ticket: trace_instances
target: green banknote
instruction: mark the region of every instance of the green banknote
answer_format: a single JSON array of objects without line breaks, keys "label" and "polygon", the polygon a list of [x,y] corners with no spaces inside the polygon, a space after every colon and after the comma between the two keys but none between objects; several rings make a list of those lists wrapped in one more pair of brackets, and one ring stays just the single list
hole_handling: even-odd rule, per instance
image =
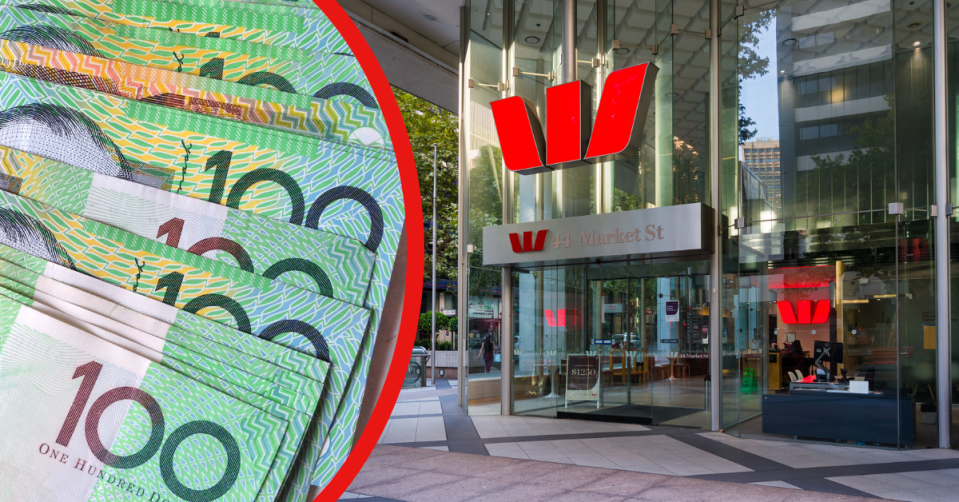
[{"label": "green banknote", "polygon": [[[173,326],[168,327],[164,338],[99,313],[104,312],[111,313],[123,307],[82,291],[70,291],[70,287],[60,283],[46,284],[51,293],[28,285],[41,283],[42,276],[4,261],[0,263],[0,287],[40,302],[73,317],[126,337],[124,330],[130,330],[139,337],[142,333],[151,337],[145,342],[137,337],[136,342],[178,359],[201,357],[222,361],[227,366],[264,380],[265,397],[276,395],[286,403],[292,403],[297,397],[288,397],[293,393],[302,394],[306,400],[299,404],[287,404],[312,415],[320,395],[320,387],[316,381],[280,367],[228,346],[209,341]],[[72,309],[80,309],[76,314]]]},{"label": "green banknote", "polygon": [[318,9],[319,7],[313,2],[309,0],[222,0],[227,1],[273,5],[279,5],[291,8],[313,8]]},{"label": "green banknote", "polygon": [[[0,145],[97,172],[279,220],[362,240],[377,256],[377,263],[392,262],[404,220],[401,185],[393,153],[320,141],[144,103],[77,88],[53,84],[11,74],[0,74]],[[370,288],[367,304],[381,306],[385,297],[385,288]],[[382,267],[375,267],[373,279],[387,285],[390,277]]]},{"label": "green banknote", "polygon": [[[3,497],[12,500],[105,501],[134,499],[248,501],[256,499],[279,449],[286,428],[283,420],[136,354],[9,299],[0,299],[0,402],[0,420],[4,425],[4,434],[0,435],[0,479],[4,480]],[[212,480],[211,473],[223,473]]]},{"label": "green banknote", "polygon": [[[395,232],[394,239],[398,238],[402,222],[399,175],[394,154],[389,152],[284,134],[243,123],[228,121],[11,74],[0,74],[0,145],[31,153],[89,170],[292,223],[361,239],[374,253],[389,232]],[[375,194],[391,195],[388,206]]]},{"label": "green banknote", "polygon": [[[145,331],[161,339],[183,341],[182,346],[190,343],[179,337],[180,332],[200,337],[204,342],[227,346],[309,379],[307,385],[322,386],[330,368],[326,361],[279,345],[127,290],[115,287],[103,281],[68,268],[60,266],[4,245],[0,245],[0,274],[26,286]],[[201,351],[216,353],[220,350],[213,345]]]},{"label": "green banknote", "polygon": [[[115,23],[148,28],[154,28],[215,38],[234,39],[274,46],[289,47],[314,52],[349,53],[349,46],[329,20],[319,9],[288,8],[282,6],[209,0],[191,0],[181,3],[146,0],[45,0],[37,3],[35,9],[87,17]],[[1,0],[7,5],[18,5],[25,3],[15,0]]]},{"label": "green banknote", "polygon": [[[403,198],[394,157],[368,150],[343,151],[341,146],[240,124],[134,102],[124,102],[112,97],[6,74],[3,88],[11,91],[0,96],[0,144],[113,176],[120,177],[178,192],[180,178],[183,182],[183,195],[231,206],[227,192],[237,192],[233,207],[363,240],[378,255],[367,303],[373,310],[372,332],[378,325],[378,312],[382,307],[404,221]],[[197,167],[210,165],[210,169],[190,169],[181,175],[172,169],[165,172],[156,165],[173,164],[184,156],[179,140],[184,137],[199,146]],[[308,464],[316,465],[335,414],[324,412],[324,425],[308,443]],[[348,420],[355,420],[366,373],[362,373],[348,404]],[[252,190],[241,179],[245,176],[257,179],[268,174],[287,181]],[[345,459],[350,441],[341,440],[338,448],[328,448],[325,453],[337,463]],[[72,128],[61,134],[48,126],[51,116],[68,117]],[[305,498],[313,471],[300,469],[296,478]],[[351,435],[353,426],[343,428]],[[92,138],[104,138],[99,144]]]},{"label": "green banknote", "polygon": [[[275,500],[292,465],[316,404],[316,399],[296,399],[292,404],[287,396],[277,397],[271,386],[252,375],[237,368],[225,369],[223,363],[213,358],[167,344],[145,333],[94,313],[35,291],[19,294],[5,283],[0,288],[0,301],[11,300],[31,308],[51,317],[176,371],[282,420],[286,425],[285,434],[266,479],[260,489],[256,499],[266,501]],[[310,412],[295,409],[298,405],[309,408]]]},{"label": "green banknote", "polygon": [[[255,276],[57,209],[4,192],[0,192],[0,242],[59,264],[82,271],[135,291],[163,290],[164,302],[197,313],[206,308],[222,309],[243,331],[256,332],[262,337],[277,340],[284,345],[328,359],[332,363],[323,394],[323,412],[319,418],[323,424],[323,414],[334,415],[336,406],[341,400],[368,321],[368,311],[302,291],[291,291],[289,286],[269,281],[260,288],[256,288]],[[186,293],[182,285],[195,290]],[[182,297],[196,297],[185,303]],[[120,280],[126,271],[129,280]],[[173,283],[166,279],[175,273]]]},{"label": "green banknote", "polygon": [[252,213],[216,205],[86,170],[16,150],[0,147],[0,189],[149,238],[154,238],[171,246],[226,262],[249,272],[356,305],[363,305],[373,270],[375,255],[359,241],[323,231],[310,229],[260,217]]},{"label": "green banknote", "polygon": [[313,52],[226,39],[205,37],[182,33],[117,24],[84,17],[31,10],[28,4],[15,7],[0,7],[0,38],[56,48],[154,68],[249,85],[268,87],[280,91],[378,108],[372,89],[356,58],[348,52]]},{"label": "green banknote", "polygon": [[[366,310],[261,278],[128,233],[6,192],[0,192],[0,242],[49,261],[78,270],[147,296],[162,297],[165,303],[196,313],[209,309],[230,316],[223,322],[297,350],[329,361],[334,370],[328,375],[324,399],[339,402],[348,373],[340,378],[335,368],[352,368],[370,314]],[[214,320],[217,316],[212,312],[204,315]]]},{"label": "green banknote", "polygon": [[[274,341],[299,351],[327,359],[333,364],[346,364],[350,366],[369,315],[366,310],[246,273],[239,269],[206,259],[7,192],[0,192],[0,242],[48,261],[92,275],[113,284],[194,313],[205,312],[204,316]],[[356,339],[352,355],[334,354],[327,338],[334,334]]]},{"label": "green banknote", "polygon": [[[39,45],[2,39],[0,43],[0,69],[7,72],[109,93],[120,97],[248,123],[331,141],[339,141],[369,147],[392,147],[383,139],[389,137],[386,124],[379,110],[340,101],[331,101],[295,94],[132,64],[79,53],[55,49],[60,43],[55,40],[41,40]],[[21,37],[32,42],[35,35],[31,33]]]}]

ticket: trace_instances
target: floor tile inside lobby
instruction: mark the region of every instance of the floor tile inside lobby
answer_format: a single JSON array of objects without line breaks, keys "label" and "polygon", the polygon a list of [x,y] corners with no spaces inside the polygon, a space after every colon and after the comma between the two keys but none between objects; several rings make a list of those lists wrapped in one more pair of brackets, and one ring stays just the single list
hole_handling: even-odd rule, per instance
[{"label": "floor tile inside lobby", "polygon": [[[767,487],[859,497],[917,501],[959,501],[959,451],[933,449],[896,450],[820,443],[737,438],[723,433],[704,432],[700,429],[623,424],[533,417],[466,416],[456,404],[455,382],[441,381],[434,387],[403,391],[379,444],[512,459],[597,468],[610,472],[623,471],[664,475],[692,479],[738,483]],[[345,498],[365,498],[377,491],[353,486]],[[432,500],[424,493],[397,498],[372,498],[367,500]],[[769,499],[769,492],[762,492],[762,499]],[[476,457],[477,468],[482,465],[481,458]],[[619,496],[610,500],[630,500]],[[486,500],[479,497],[461,500]]]}]

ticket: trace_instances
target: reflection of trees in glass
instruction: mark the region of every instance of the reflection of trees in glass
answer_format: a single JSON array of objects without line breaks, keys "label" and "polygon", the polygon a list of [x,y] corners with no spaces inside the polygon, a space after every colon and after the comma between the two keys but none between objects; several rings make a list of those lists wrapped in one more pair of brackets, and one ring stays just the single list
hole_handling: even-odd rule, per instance
[{"label": "reflection of trees in glass", "polygon": [[706,187],[706,175],[701,165],[703,160],[702,156],[688,144],[674,137],[673,146],[673,190],[672,205],[702,202]]},{"label": "reflection of trees in glass", "polygon": [[[703,164],[705,158],[691,146],[674,136],[672,162],[672,198],[664,201],[664,205],[674,205],[701,202],[705,196],[707,178]],[[625,211],[649,207],[647,203],[655,204],[655,199],[646,199],[655,192],[656,177],[654,149],[647,144],[643,144],[638,162],[635,188],[633,194],[618,188],[614,190],[613,211]]]},{"label": "reflection of trees in glass", "polygon": [[[469,188],[471,212],[475,212],[485,214],[499,222],[502,217],[502,189],[501,168],[503,161],[502,152],[500,148],[494,145],[484,145],[478,149],[479,155],[469,173],[470,179]],[[471,224],[471,229],[478,232],[476,237],[482,239],[482,228]],[[470,241],[476,246],[482,242],[474,242]]]},{"label": "reflection of trees in glass", "polygon": [[[855,137],[853,150],[847,154],[843,153],[833,156],[813,155],[812,159],[815,166],[813,170],[798,172],[796,176],[796,215],[825,214],[876,209],[882,209],[889,200],[896,200],[893,196],[895,184],[893,141],[893,115],[891,111],[867,118],[862,124],[850,127],[848,134]],[[838,225],[864,224],[884,221],[884,214],[858,214],[858,222],[854,216],[842,216],[832,217],[830,223]],[[892,111],[893,97],[887,94],[886,100]]]},{"label": "reflection of trees in glass", "polygon": [[758,131],[749,127],[756,125],[754,120],[746,116],[746,111],[741,99],[742,81],[762,76],[768,74],[769,58],[761,57],[756,51],[756,47],[759,42],[759,33],[768,29],[775,15],[775,10],[768,10],[749,17],[747,21],[742,21],[739,26],[739,55],[738,62],[739,84],[739,102],[738,106],[739,116],[739,141],[740,145],[754,138]]},{"label": "reflection of trees in glass", "polygon": [[502,152],[498,146],[486,145],[479,148],[479,155],[469,172],[469,230],[466,242],[473,245],[473,252],[468,255],[470,270],[468,295],[472,296],[491,295],[493,287],[499,287],[502,278],[500,267],[483,267],[483,254],[482,231],[483,227],[501,225],[502,219]]},{"label": "reflection of trees in glass", "polygon": [[[634,170],[636,174],[636,180],[631,192],[621,187],[627,184],[619,179],[613,188],[613,204],[612,208],[614,212],[647,208],[647,197],[649,193],[646,187],[654,182],[655,163],[649,159],[653,159],[654,149],[648,142],[653,127],[646,127],[647,134],[641,145],[640,150],[635,160],[618,160],[615,165],[625,165],[625,170]],[[637,162],[636,167],[631,166],[632,162]]]}]

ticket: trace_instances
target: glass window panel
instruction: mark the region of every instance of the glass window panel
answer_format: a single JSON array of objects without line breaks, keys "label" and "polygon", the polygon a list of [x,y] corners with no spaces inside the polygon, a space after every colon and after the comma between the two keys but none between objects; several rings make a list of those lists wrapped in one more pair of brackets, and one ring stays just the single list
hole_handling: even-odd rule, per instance
[{"label": "glass window panel", "polygon": [[[479,84],[468,90],[466,138],[468,166],[468,196],[470,208],[467,228],[462,230],[467,244],[473,246],[473,252],[468,254],[467,277],[459,279],[467,283],[468,311],[465,317],[467,334],[465,342],[467,379],[466,399],[468,412],[473,415],[500,413],[501,380],[499,376],[500,361],[495,360],[496,352],[501,348],[502,318],[502,272],[500,268],[484,266],[482,231],[484,226],[503,224],[503,201],[505,172],[498,137],[493,123],[490,103],[504,96],[495,87],[502,79],[503,54],[502,47],[502,2],[471,2],[471,31],[466,66],[470,78]],[[493,346],[493,358],[488,358],[489,350],[481,351],[486,340]]]},{"label": "glass window panel", "polygon": [[[820,369],[831,374],[855,372],[883,392],[873,403],[893,413],[870,430],[858,431],[861,438],[884,431],[881,442],[906,447],[935,444],[935,429],[917,422],[919,405],[931,398],[928,369],[935,348],[917,349],[923,332],[922,311],[933,312],[931,253],[926,247],[931,236],[927,208],[931,201],[931,70],[926,49],[913,45],[914,33],[893,30],[896,12],[921,18],[913,4],[893,2],[862,17],[861,1],[837,0],[822,2],[777,2],[770,10],[748,9],[740,23],[740,42],[752,51],[740,51],[740,68],[750,68],[751,57],[768,58],[768,74],[741,72],[746,117],[759,119],[758,134],[778,141],[771,157],[781,172],[764,198],[744,198],[744,213],[751,222],[739,235],[739,288],[736,297],[736,352],[739,357],[739,433],[798,435],[777,427],[776,405],[765,411],[766,400],[787,402],[791,393],[786,365],[807,365],[803,377],[818,368],[815,358],[806,357],[811,342],[815,356],[817,344],[844,343],[845,355]],[[900,201],[915,209],[898,218],[885,213],[888,201]],[[764,394],[763,405],[747,411],[755,393]],[[768,113],[768,95],[778,102],[778,117]],[[802,354],[791,347],[798,339]],[[932,11],[928,1],[920,11]]]}]

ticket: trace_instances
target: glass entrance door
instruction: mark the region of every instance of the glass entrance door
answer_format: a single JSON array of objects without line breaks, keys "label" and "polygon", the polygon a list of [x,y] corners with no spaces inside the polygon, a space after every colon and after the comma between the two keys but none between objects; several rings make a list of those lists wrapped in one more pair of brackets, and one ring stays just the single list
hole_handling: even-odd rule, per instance
[{"label": "glass entrance door", "polygon": [[594,400],[568,401],[559,415],[584,414],[607,420],[698,427],[708,427],[707,392],[709,368],[707,331],[709,311],[706,276],[686,276],[601,279],[588,281],[589,300],[587,328],[582,355],[592,358],[599,371],[599,392]]},{"label": "glass entrance door", "polygon": [[708,405],[709,366],[708,331],[709,311],[707,277],[699,275],[687,275],[637,280],[645,282],[647,305],[656,304],[656,309],[646,309],[655,312],[655,322],[647,326],[647,344],[643,356],[650,368],[650,383],[653,406],[653,423],[658,424],[707,428],[709,424]]},{"label": "glass entrance door", "polygon": [[652,423],[652,398],[645,364],[641,350],[644,344],[641,338],[640,307],[642,303],[642,288],[637,280],[633,279],[591,280],[595,300],[593,307],[594,317],[593,332],[600,334],[590,341],[603,355],[603,372],[604,380],[601,410],[604,415],[626,420],[634,419],[641,422]]}]

